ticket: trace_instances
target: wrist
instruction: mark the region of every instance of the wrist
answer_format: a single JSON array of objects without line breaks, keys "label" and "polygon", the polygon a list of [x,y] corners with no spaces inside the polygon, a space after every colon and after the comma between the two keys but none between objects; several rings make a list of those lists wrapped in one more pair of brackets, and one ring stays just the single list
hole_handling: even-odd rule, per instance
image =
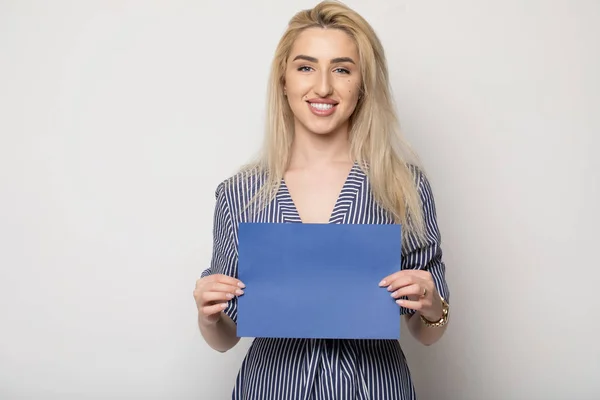
[{"label": "wrist", "polygon": [[441,297],[438,293],[434,292],[432,295],[433,297],[431,306],[424,310],[420,310],[419,314],[421,317],[430,322],[434,322],[438,321],[443,317],[444,313],[444,304]]},{"label": "wrist", "polygon": [[199,325],[203,328],[210,328],[215,326],[219,324],[219,323],[222,319],[222,312],[220,312],[216,315],[212,315],[208,317],[203,316],[199,311],[198,316],[198,321]]},{"label": "wrist", "polygon": [[441,327],[447,324],[449,316],[449,306],[447,302],[441,297],[439,297],[439,301],[440,307],[436,312],[429,314],[420,313],[420,318],[424,325],[428,327]]},{"label": "wrist", "polygon": [[429,322],[434,322],[438,321],[444,316],[442,308],[439,311],[427,313],[419,312],[420,316]]}]

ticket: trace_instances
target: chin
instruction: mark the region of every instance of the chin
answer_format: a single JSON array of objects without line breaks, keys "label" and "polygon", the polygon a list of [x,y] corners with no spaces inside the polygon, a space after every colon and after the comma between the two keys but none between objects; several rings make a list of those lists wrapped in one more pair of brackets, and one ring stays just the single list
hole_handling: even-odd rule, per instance
[{"label": "chin", "polygon": [[335,129],[310,129],[309,127],[308,131],[313,134],[323,136],[325,136],[333,134],[337,130]]},{"label": "chin", "polygon": [[336,133],[340,131],[344,124],[319,124],[310,123],[306,124],[303,124],[305,129],[309,132],[316,135],[331,135]]}]

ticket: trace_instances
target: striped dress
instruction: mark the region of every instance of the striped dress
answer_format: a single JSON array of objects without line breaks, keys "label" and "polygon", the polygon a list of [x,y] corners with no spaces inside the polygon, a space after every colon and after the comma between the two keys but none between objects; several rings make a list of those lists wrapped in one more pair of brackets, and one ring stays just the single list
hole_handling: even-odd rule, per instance
[{"label": "striped dress", "polygon": [[[384,400],[417,399],[405,357],[397,340],[345,340],[323,339],[255,338],[239,370],[232,394],[234,400]],[[274,200],[258,213],[253,214],[245,208],[261,183],[259,177],[243,178],[239,174],[218,185],[213,230],[214,243],[211,265],[201,275],[222,274],[237,277],[237,241],[238,223],[245,222],[302,223],[284,180]],[[426,226],[426,240],[420,243],[413,237],[407,237],[403,245],[402,269],[426,269],[431,273],[438,291],[443,298],[449,300],[434,201],[428,180],[418,169],[412,168],[422,201]],[[346,180],[331,215],[329,223],[366,224],[394,224],[390,214],[376,204],[372,196],[367,176],[355,162]],[[233,298],[224,312],[237,323],[237,299]],[[402,308],[400,313],[407,314],[413,311]]]}]

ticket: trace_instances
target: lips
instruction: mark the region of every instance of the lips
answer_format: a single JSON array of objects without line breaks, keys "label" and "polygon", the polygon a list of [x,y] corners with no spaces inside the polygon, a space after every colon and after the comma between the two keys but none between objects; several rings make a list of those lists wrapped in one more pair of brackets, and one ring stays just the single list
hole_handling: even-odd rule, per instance
[{"label": "lips", "polygon": [[309,108],[315,115],[320,116],[328,116],[334,113],[335,110],[338,103],[337,101],[330,99],[317,99],[313,100],[309,100],[307,101]]},{"label": "lips", "polygon": [[332,99],[324,98],[317,98],[313,99],[308,99],[307,102],[311,104],[327,104],[336,105],[340,102],[338,102]]}]

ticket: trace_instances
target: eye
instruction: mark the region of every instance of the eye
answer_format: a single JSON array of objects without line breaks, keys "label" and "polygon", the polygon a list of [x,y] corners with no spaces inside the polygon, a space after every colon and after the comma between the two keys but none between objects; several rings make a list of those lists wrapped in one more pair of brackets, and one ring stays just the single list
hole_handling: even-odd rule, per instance
[{"label": "eye", "polygon": [[343,68],[339,67],[341,68],[337,68],[333,71],[340,73],[345,74],[350,74],[350,71],[348,69],[344,68]]},{"label": "eye", "polygon": [[308,66],[302,66],[297,69],[297,70],[301,72],[310,72],[310,71],[312,68]]}]

